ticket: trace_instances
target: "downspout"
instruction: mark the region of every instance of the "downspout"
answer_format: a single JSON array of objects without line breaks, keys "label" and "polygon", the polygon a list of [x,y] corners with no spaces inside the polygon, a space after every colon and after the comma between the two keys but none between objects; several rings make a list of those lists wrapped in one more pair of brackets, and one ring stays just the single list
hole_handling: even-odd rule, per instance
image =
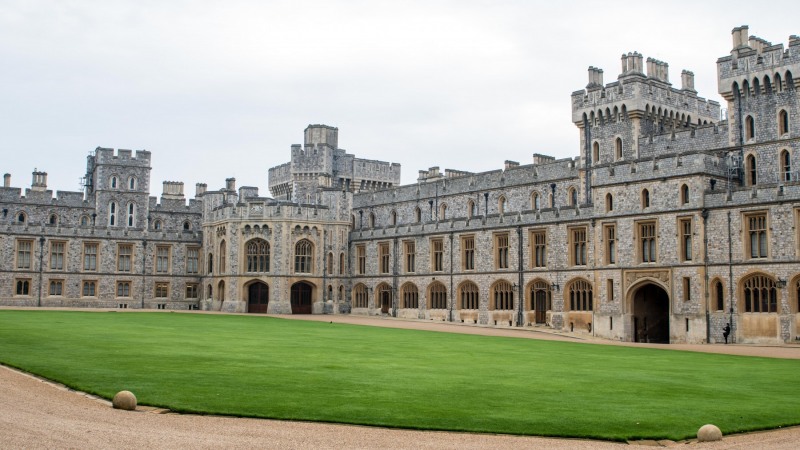
[{"label": "downspout", "polygon": [[141,274],[142,278],[141,295],[141,304],[140,309],[144,309],[145,288],[146,276],[145,270],[146,256],[147,240],[142,240],[142,269]]},{"label": "downspout", "polygon": [[397,304],[398,282],[397,256],[398,254],[398,240],[396,236],[393,240],[392,270],[393,283],[392,284],[393,298],[393,302],[392,306],[393,310],[393,317],[397,317]]},{"label": "downspout", "polygon": [[39,241],[40,245],[39,258],[38,295],[38,302],[37,306],[41,307],[42,293],[42,288],[43,266],[43,256],[44,252],[43,251],[45,240],[44,236],[40,236]]},{"label": "downspout", "polygon": [[728,264],[729,268],[729,303],[730,325],[732,330],[731,337],[731,343],[735,343],[735,338],[736,334],[732,332],[735,330],[733,318],[734,306],[733,272],[732,263],[732,244],[731,221],[731,214],[728,210],[727,215],[728,238],[729,250],[728,254],[729,258]]},{"label": "downspout", "polygon": [[519,224],[517,227],[518,253],[518,311],[517,326],[520,327],[524,326],[524,318],[523,305],[524,299],[523,295],[524,291],[523,280],[523,249],[522,228]]},{"label": "downspout", "polygon": [[328,256],[328,250],[326,245],[327,239],[327,231],[323,231],[323,246],[322,244],[323,252],[323,268],[322,301],[322,310],[323,314],[328,314],[327,309],[327,295],[328,291],[327,286]]},{"label": "downspout", "polygon": [[449,310],[448,321],[453,322],[453,308],[455,300],[454,286],[453,271],[453,261],[454,257],[453,252],[453,246],[454,238],[452,230],[449,234],[450,246],[450,268],[449,272],[450,284],[450,301]]},{"label": "downspout", "polygon": [[701,212],[701,216],[703,221],[703,253],[704,275],[705,310],[706,322],[706,343],[710,343],[710,322],[709,291],[709,277],[708,266],[709,262],[708,257],[708,245],[707,226],[707,222],[709,215],[709,209],[703,208]]}]

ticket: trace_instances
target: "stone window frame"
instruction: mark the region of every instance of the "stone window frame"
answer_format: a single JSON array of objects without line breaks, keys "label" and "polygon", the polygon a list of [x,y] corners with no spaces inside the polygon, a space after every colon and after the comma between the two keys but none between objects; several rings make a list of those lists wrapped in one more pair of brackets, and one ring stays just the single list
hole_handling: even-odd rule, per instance
[{"label": "stone window frame", "polygon": [[81,297],[97,298],[97,287],[98,281],[93,279],[91,280],[83,280],[81,286]]},{"label": "stone window frame", "polygon": [[682,205],[688,205],[690,201],[690,190],[688,184],[682,184],[679,191],[679,204]]},{"label": "stone window frame", "polygon": [[456,305],[459,310],[465,309],[466,310],[480,310],[480,290],[476,283],[470,280],[465,280],[458,286],[459,300]]},{"label": "stone window frame", "polygon": [[503,215],[505,214],[505,208],[507,201],[505,195],[500,195],[497,200],[498,214]]},{"label": "stone window frame", "polygon": [[[83,272],[96,272],[98,265],[98,260],[100,257],[100,242],[84,242],[82,248],[82,263],[81,267]],[[91,249],[95,250],[92,252],[88,251]]]},{"label": "stone window frame", "polygon": [[579,202],[578,193],[577,187],[571,186],[567,189],[567,205],[571,207],[577,207]]},{"label": "stone window frame", "polygon": [[491,294],[489,308],[492,311],[515,311],[516,300],[515,297],[515,290],[512,283],[504,279],[499,279],[493,283],[489,290]]},{"label": "stone window frame", "polygon": [[613,196],[611,193],[607,193],[605,197],[605,213],[612,212],[614,208],[613,201]]},{"label": "stone window frame", "polygon": [[606,265],[613,265],[617,264],[618,249],[617,222],[609,222],[602,225],[602,234],[604,253],[604,261]]},{"label": "stone window frame", "polygon": [[445,285],[438,281],[434,281],[427,287],[427,307],[429,310],[438,309],[447,309],[447,289]]},{"label": "stone window frame", "polygon": [[599,141],[595,140],[592,144],[592,164],[595,165],[600,163],[600,146]]},{"label": "stone window frame", "polygon": [[169,299],[170,283],[159,281],[154,283],[154,292],[153,299]]},{"label": "stone window frame", "polygon": [[564,309],[568,311],[594,311],[593,286],[591,282],[584,278],[574,278],[567,283],[564,290],[565,296]]},{"label": "stone window frame", "polygon": [[692,300],[691,289],[692,284],[691,281],[691,277],[682,277],[682,296],[684,302],[688,302]]},{"label": "stone window frame", "polygon": [[[770,258],[770,247],[769,243],[771,238],[769,214],[769,210],[758,210],[754,211],[743,211],[742,214],[743,247],[745,260],[762,260]],[[757,249],[753,247],[754,242],[757,243]],[[758,253],[754,257],[754,251]]]},{"label": "stone window frame", "polygon": [[422,214],[421,210],[419,206],[416,206],[414,210],[414,218],[415,222],[413,222],[418,224],[422,222]]},{"label": "stone window frame", "polygon": [[131,281],[128,280],[116,281],[116,298],[131,298],[132,285]]},{"label": "stone window frame", "polygon": [[380,274],[389,274],[391,271],[391,257],[390,242],[378,242],[378,268]]},{"label": "stone window frame", "polygon": [[172,259],[172,245],[165,245],[161,244],[156,246],[156,250],[154,254],[155,264],[154,263],[155,273],[160,274],[167,274],[171,273]]},{"label": "stone window frame", "polygon": [[390,213],[390,225],[392,226],[396,226],[397,224],[397,212],[394,210],[393,209]]},{"label": "stone window frame", "polygon": [[113,227],[117,226],[118,222],[117,217],[119,214],[117,203],[115,200],[109,201],[108,212],[108,226]]},{"label": "stone window frame", "polygon": [[50,243],[48,268],[52,271],[64,271],[66,266],[67,258],[67,241],[61,240],[51,240]]},{"label": "stone window frame", "polygon": [[748,152],[744,158],[744,170],[745,186],[753,186],[757,185],[758,181],[758,172],[757,170],[758,166],[757,157],[754,152]]},{"label": "stone window frame", "polygon": [[64,291],[64,287],[65,279],[50,279],[48,283],[48,296],[60,297],[63,296]]},{"label": "stone window frame", "polygon": [[463,271],[476,271],[476,259],[475,234],[469,234],[460,236],[461,246],[461,267]]},{"label": "stone window frame", "polygon": [[536,278],[529,283],[526,292],[528,297],[526,302],[528,306],[528,311],[535,311],[535,303],[538,293],[544,293],[545,297],[545,311],[552,311],[552,301],[553,293],[552,286],[545,280],[541,278]]},{"label": "stone window frame", "polygon": [[622,160],[624,157],[623,141],[621,137],[616,135],[615,140],[615,160],[618,161]]},{"label": "stone window frame", "polygon": [[538,191],[533,191],[530,196],[531,202],[531,209],[535,211],[537,211],[541,210],[541,197]]},{"label": "stone window frame", "polygon": [[404,259],[404,273],[416,273],[416,240],[407,240],[403,241]]},{"label": "stone window frame", "polygon": [[339,275],[344,275],[345,273],[346,263],[345,254],[344,252],[340,252],[339,259]]},{"label": "stone window frame", "polygon": [[781,148],[778,153],[779,169],[779,177],[781,182],[797,181],[792,173],[791,154],[790,149],[786,148]]},{"label": "stone window frame", "polygon": [[467,202],[467,207],[466,205],[467,213],[467,218],[470,219],[474,217],[476,212],[475,209],[475,202],[471,199],[470,198]]},{"label": "stone window frame", "polygon": [[193,283],[187,282],[184,289],[185,295],[185,299],[190,300],[194,300],[199,299],[200,286],[199,283]]},{"label": "stone window frame", "polygon": [[419,290],[416,285],[412,282],[405,282],[401,287],[401,309],[419,309]]},{"label": "stone window frame", "polygon": [[610,278],[606,279],[606,300],[608,303],[612,303],[616,301],[615,294],[614,283],[614,279]]},{"label": "stone window frame", "polygon": [[334,256],[333,252],[329,252],[326,256],[326,273],[329,275],[334,275],[335,271]]},{"label": "stone window frame", "polygon": [[721,277],[717,276],[712,279],[709,285],[710,305],[714,311],[722,312],[726,311],[725,305],[726,301],[725,294],[725,280]]},{"label": "stone window frame", "polygon": [[354,247],[356,247],[356,271],[357,275],[366,275],[366,244],[358,244]]},{"label": "stone window frame", "polygon": [[200,264],[200,252],[201,248],[197,246],[192,246],[186,245],[186,274],[199,274]]},{"label": "stone window frame", "polygon": [[641,208],[644,209],[650,208],[651,204],[651,194],[649,189],[647,188],[643,188],[640,193],[641,203]]},{"label": "stone window frame", "polygon": [[437,272],[435,273],[443,272],[445,267],[444,260],[444,239],[441,237],[432,237],[430,240],[430,264],[431,272]]},{"label": "stone window frame", "polygon": [[638,220],[634,222],[634,227],[636,247],[636,260],[638,264],[654,264],[659,262],[658,258],[659,254],[658,247],[659,223],[657,219],[653,218]]},{"label": "stone window frame", "polygon": [[33,266],[34,252],[33,239],[16,239],[15,244],[15,269],[30,270]]},{"label": "stone window frame", "polygon": [[756,272],[748,275],[740,280],[738,288],[739,308],[739,313],[756,314],[779,314],[781,309],[780,300],[781,296],[776,281],[773,277],[762,272]]},{"label": "stone window frame", "polygon": [[754,140],[756,136],[755,121],[753,115],[747,114],[743,119],[744,123],[744,127],[745,141],[750,142]]},{"label": "stone window frame", "polygon": [[369,308],[369,297],[366,285],[362,283],[358,283],[353,289],[351,294],[352,300],[352,308]]},{"label": "stone window frame", "polygon": [[31,278],[22,277],[20,278],[15,278],[15,283],[14,296],[19,297],[31,297],[31,292],[32,282]]},{"label": "stone window frame", "polygon": [[446,203],[442,202],[439,206],[438,211],[438,219],[436,220],[446,220],[448,207]]},{"label": "stone window frame", "polygon": [[789,113],[786,108],[782,108],[777,112],[778,128],[778,137],[788,137],[791,128],[790,127]]},{"label": "stone window frame", "polygon": [[293,246],[294,254],[294,273],[299,274],[314,274],[314,256],[315,248],[313,242],[304,238],[297,241]]},{"label": "stone window frame", "polygon": [[218,262],[218,273],[221,275],[225,273],[226,269],[226,249],[227,245],[225,240],[222,240],[219,245]]},{"label": "stone window frame", "polygon": [[258,237],[247,240],[244,245],[245,250],[244,255],[245,260],[243,266],[246,273],[269,273],[271,268],[271,244],[266,240]]},{"label": "stone window frame", "polygon": [[529,265],[531,269],[540,268],[546,268],[547,266],[548,241],[547,236],[547,228],[534,228],[529,230],[530,263]]},{"label": "stone window frame", "polygon": [[494,266],[496,270],[510,270],[510,233],[506,231],[502,232],[497,232],[493,233],[494,255]]},{"label": "stone window frame", "polygon": [[589,242],[588,225],[577,225],[575,226],[569,226],[567,230],[568,261],[568,266],[587,266],[588,262],[588,252]]},{"label": "stone window frame", "polygon": [[678,216],[677,221],[678,251],[678,258],[680,262],[693,262],[695,253],[694,250],[694,218],[691,216]]},{"label": "stone window frame", "polygon": [[134,252],[133,243],[117,243],[116,268],[116,272],[122,272],[129,273],[133,271]]}]

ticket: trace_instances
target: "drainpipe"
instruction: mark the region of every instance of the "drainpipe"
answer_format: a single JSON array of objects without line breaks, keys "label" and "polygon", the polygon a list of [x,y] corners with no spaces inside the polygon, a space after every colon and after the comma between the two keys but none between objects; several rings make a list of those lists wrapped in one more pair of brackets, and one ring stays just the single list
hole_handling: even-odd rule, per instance
[{"label": "drainpipe", "polygon": [[[732,262],[732,245],[731,222],[731,213],[729,210],[727,214],[728,242],[729,246],[729,259],[728,263],[729,271],[729,304],[730,324],[732,331],[735,330],[733,317],[734,307],[733,273]],[[735,338],[736,334],[732,332],[730,336],[731,338],[731,343],[735,343]]]},{"label": "drainpipe", "polygon": [[703,208],[701,212],[701,215],[703,223],[703,252],[704,274],[705,309],[706,323],[706,327],[707,331],[706,336],[706,343],[710,343],[710,330],[709,285],[709,279],[708,266],[709,262],[708,257],[708,245],[707,226],[707,222],[709,215],[709,209]]},{"label": "drainpipe", "polygon": [[486,219],[488,215],[488,200],[489,194],[487,191],[485,194],[484,192],[485,210],[484,219]]},{"label": "drainpipe", "polygon": [[450,268],[449,272],[450,284],[450,303],[449,308],[448,321],[452,322],[454,321],[453,314],[453,306],[455,301],[453,273],[453,245],[454,239],[452,230],[449,234],[450,248]]},{"label": "drainpipe", "polygon": [[518,225],[517,228],[518,252],[518,310],[517,327],[524,327],[524,316],[523,307],[524,297],[523,274],[523,250],[522,227]]},{"label": "drainpipe", "polygon": [[42,292],[42,288],[43,266],[43,249],[45,241],[44,236],[41,236],[39,240],[40,245],[39,258],[39,262],[38,293],[38,302],[37,306],[41,308]]},{"label": "drainpipe", "polygon": [[398,246],[399,244],[396,236],[393,240],[392,270],[393,283],[392,284],[393,297],[392,312],[393,317],[397,317],[397,313],[398,281],[397,257],[398,253]]},{"label": "drainpipe", "polygon": [[327,284],[328,258],[328,250],[326,245],[327,239],[327,231],[323,231],[323,271],[323,283],[322,287],[323,295],[322,310],[323,314],[328,314],[327,309],[327,297],[328,293]]},{"label": "drainpipe", "polygon": [[141,301],[141,309],[144,309],[145,301],[145,293],[146,273],[145,271],[147,240],[142,240],[142,272]]}]

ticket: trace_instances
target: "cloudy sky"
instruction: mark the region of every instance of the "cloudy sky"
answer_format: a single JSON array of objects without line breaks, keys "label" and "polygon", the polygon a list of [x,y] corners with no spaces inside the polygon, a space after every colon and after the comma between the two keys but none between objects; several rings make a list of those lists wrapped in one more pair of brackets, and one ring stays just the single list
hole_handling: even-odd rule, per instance
[{"label": "cloudy sky", "polygon": [[33,168],[49,172],[49,189],[78,191],[87,153],[98,146],[152,151],[151,193],[160,194],[162,180],[185,181],[187,195],[194,195],[194,183],[205,182],[211,190],[223,187],[225,177],[236,176],[238,185],[258,186],[267,195],[267,168],[288,161],[290,144],[302,143],[304,127],[313,122],[339,127],[339,146],[360,157],[401,163],[404,183],[415,182],[418,170],[433,166],[474,171],[500,169],[506,159],[529,163],[533,152],[571,158],[579,153],[578,131],[571,122],[569,94],[586,86],[588,65],[603,67],[606,83],[617,79],[622,52],[636,51],[670,63],[670,80],[679,88],[681,69],[695,71],[698,94],[722,102],[716,93],[716,59],[730,53],[732,27],[748,23],[751,35],[786,44],[790,34],[800,34],[796,2],[774,0],[757,8],[751,1],[596,2],[472,1],[184,1],[180,0],[94,1],[0,0],[0,172],[12,173],[12,186],[29,187]]}]

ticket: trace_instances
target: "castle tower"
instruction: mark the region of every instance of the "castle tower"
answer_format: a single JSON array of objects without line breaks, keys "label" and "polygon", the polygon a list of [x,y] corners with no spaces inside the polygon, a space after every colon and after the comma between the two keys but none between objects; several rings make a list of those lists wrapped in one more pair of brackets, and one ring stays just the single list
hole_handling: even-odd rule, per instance
[{"label": "castle tower", "polygon": [[791,129],[790,124],[800,113],[800,102],[797,97],[800,84],[796,77],[800,70],[800,36],[790,36],[788,48],[784,49],[783,44],[774,44],[755,36],[749,36],[749,30],[747,25],[732,29],[732,46],[731,55],[718,59],[718,92],[728,102],[729,144],[737,149],[730,155],[740,183],[744,185],[793,181],[798,179],[797,168],[800,164],[800,160],[796,161],[798,130]]},{"label": "castle tower", "polygon": [[114,149],[98,147],[87,159],[87,173],[85,177],[86,198],[95,203],[97,217],[96,222],[97,226],[144,228],[148,227],[147,221],[149,206],[149,190],[151,153],[140,149],[134,153],[130,150],[118,149],[115,154]]}]

